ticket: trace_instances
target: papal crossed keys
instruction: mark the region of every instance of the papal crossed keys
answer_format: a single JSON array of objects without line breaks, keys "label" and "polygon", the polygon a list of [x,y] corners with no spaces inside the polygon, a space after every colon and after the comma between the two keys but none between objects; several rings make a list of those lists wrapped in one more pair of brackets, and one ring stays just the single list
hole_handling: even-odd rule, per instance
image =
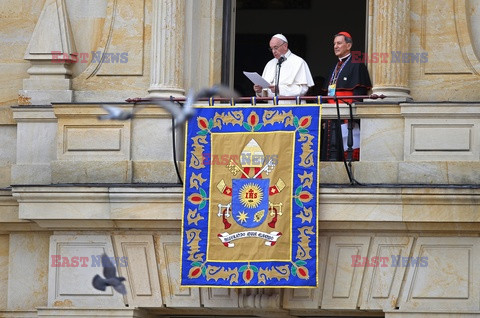
[{"label": "papal crossed keys", "polygon": [[268,163],[256,174],[255,174],[253,178],[255,179],[256,178],[260,175],[261,175],[261,173],[265,171],[266,175],[269,175],[273,170],[276,165],[271,158]]},{"label": "papal crossed keys", "polygon": [[[245,177],[250,178],[243,170],[244,169],[240,168],[231,158],[230,162],[226,166],[233,175],[234,176],[236,176],[240,171]],[[253,176],[253,179],[257,178],[260,175],[264,172],[268,175],[271,173],[276,165],[271,158],[268,163],[258,172]]]},{"label": "papal crossed keys", "polygon": [[250,177],[235,163],[233,159],[230,159],[230,162],[226,166],[233,175],[234,176],[238,176],[236,175],[240,172],[244,174],[248,179]]}]

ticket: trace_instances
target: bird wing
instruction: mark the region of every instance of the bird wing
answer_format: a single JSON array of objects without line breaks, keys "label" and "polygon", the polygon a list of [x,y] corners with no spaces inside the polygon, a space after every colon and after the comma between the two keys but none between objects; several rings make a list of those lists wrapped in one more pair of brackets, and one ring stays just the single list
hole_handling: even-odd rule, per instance
[{"label": "bird wing", "polygon": [[167,111],[171,113],[174,118],[177,118],[182,115],[181,114],[182,112],[180,106],[170,101],[164,100],[153,100],[153,102],[154,104],[167,110]]},{"label": "bird wing", "polygon": [[92,284],[94,288],[101,291],[105,291],[107,285],[104,279],[102,279],[99,275],[95,275],[92,281]]},{"label": "bird wing", "polygon": [[201,96],[195,95],[194,91],[192,90],[190,90],[187,95],[186,97],[186,101],[183,107],[189,107],[193,105]]},{"label": "bird wing", "polygon": [[107,111],[111,118],[112,117],[116,117],[120,116],[123,112],[123,110],[118,107],[113,106],[104,104],[102,104],[102,108],[103,108]]},{"label": "bird wing", "polygon": [[104,253],[102,256],[101,260],[103,268],[104,268],[103,273],[106,279],[117,277],[116,276],[116,269],[112,262],[111,262],[109,257]]},{"label": "bird wing", "polygon": [[224,85],[214,85],[213,87],[204,89],[198,92],[195,98],[195,99],[204,98],[208,98],[214,96],[219,96],[227,98],[238,98],[238,95],[239,96],[237,92]]},{"label": "bird wing", "polygon": [[[148,102],[165,109],[172,114],[172,116],[175,120],[175,125],[178,126],[197,113],[193,106],[198,99],[208,97],[217,96],[233,98],[239,97],[235,91],[224,85],[215,85],[215,86],[201,90],[198,94],[195,95],[194,91],[190,89],[183,107],[171,101],[163,99],[155,99],[145,100],[140,103]],[[125,120],[133,118],[135,113],[142,109],[144,107],[138,106],[139,102],[137,102],[130,113],[121,109],[121,108],[109,105],[101,105],[109,114],[99,116],[99,119],[104,120],[112,119],[117,120]]]},{"label": "bird wing", "polygon": [[117,283],[119,284],[112,284],[112,287],[119,293],[123,295],[125,295],[127,293],[125,285],[121,282]]},{"label": "bird wing", "polygon": [[187,120],[191,117],[196,113],[196,111],[193,106],[197,99],[195,95],[193,90],[190,90],[188,94],[185,102],[181,108],[179,106],[180,112],[180,114],[176,117],[176,121],[175,125],[177,126],[181,124]]}]

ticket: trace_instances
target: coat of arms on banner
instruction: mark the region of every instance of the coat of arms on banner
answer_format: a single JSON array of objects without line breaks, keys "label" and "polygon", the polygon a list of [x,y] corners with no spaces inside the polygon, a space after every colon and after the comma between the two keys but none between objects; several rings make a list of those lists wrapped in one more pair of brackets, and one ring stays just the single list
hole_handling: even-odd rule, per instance
[{"label": "coat of arms on banner", "polygon": [[315,287],[317,283],[317,260],[318,256],[317,229],[320,106],[277,106],[222,107],[197,107],[197,114],[187,124],[185,163],[181,282],[182,286],[260,287]]}]

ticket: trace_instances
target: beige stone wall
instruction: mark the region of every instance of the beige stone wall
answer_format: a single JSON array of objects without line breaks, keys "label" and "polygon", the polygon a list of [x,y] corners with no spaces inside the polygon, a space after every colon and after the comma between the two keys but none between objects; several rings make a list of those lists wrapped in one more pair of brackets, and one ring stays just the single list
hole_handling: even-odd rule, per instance
[{"label": "beige stone wall", "polygon": [[[109,101],[121,101],[130,97],[144,97],[150,81],[149,77],[151,62],[150,50],[151,44],[152,20],[152,1],[96,1],[102,5],[87,6],[80,1],[67,1],[67,8],[70,4],[69,16],[78,53],[86,53],[90,56],[87,63],[77,62],[73,68],[72,88],[75,92],[74,101],[96,101],[100,100]],[[102,63],[91,52],[121,54],[120,62],[106,61]]]},{"label": "beige stone wall", "polygon": [[29,66],[28,62],[23,59],[32,33],[40,14],[45,1],[39,1],[21,0],[19,1],[3,1],[0,7],[0,27],[2,35],[0,42],[0,69],[2,76],[0,80],[0,124],[7,122],[14,123],[10,112],[8,106],[17,104],[18,92],[22,87],[23,83],[23,79],[28,77],[27,70]]},{"label": "beige stone wall", "polygon": [[412,96],[417,101],[480,101],[480,92],[478,88],[480,77],[480,46],[479,21],[480,3],[474,0],[460,1],[451,0],[441,1],[427,0],[423,1],[411,1],[411,11],[410,15],[411,21],[410,52],[428,52],[428,63],[410,63],[410,80],[409,84]]},{"label": "beige stone wall", "polygon": [[416,101],[477,101],[480,97],[477,89],[480,78],[480,65],[479,2],[472,0],[462,1],[450,0],[438,2],[433,0],[415,1],[397,1],[371,0],[369,4],[369,17],[368,50],[369,54],[389,54],[385,62],[380,61],[369,64],[375,92],[399,99],[407,100],[411,98]]},{"label": "beige stone wall", "polygon": [[1,289],[0,298],[0,308],[4,311],[7,307],[7,303],[8,299],[7,295],[8,287],[8,279],[9,257],[9,235],[4,234],[0,236],[0,269],[1,267],[0,276],[0,291]]},{"label": "beige stone wall", "polygon": [[[0,92],[0,105],[10,106],[17,104],[47,104],[52,101],[59,102],[123,101],[128,98],[143,97],[153,93],[168,96],[172,94],[182,95],[186,89],[202,87],[220,82],[221,52],[222,2],[205,0],[191,1],[176,1],[142,0],[138,1],[88,0],[47,0],[37,1],[6,2],[1,8],[3,38],[0,59],[4,83]],[[0,109],[0,117],[13,123],[8,107]],[[62,52],[69,62],[59,63],[57,54],[52,56],[51,52]],[[114,54],[115,58],[100,61],[99,54]],[[203,63],[196,63],[200,58]]]},{"label": "beige stone wall", "polygon": [[18,91],[22,89],[23,79],[28,77],[27,70],[29,67],[29,63],[23,59],[32,33],[42,9],[44,1],[25,1],[3,1],[0,7],[0,28],[2,36],[0,38],[0,72],[2,75],[0,81],[0,188],[5,187],[11,184],[11,165],[15,162],[16,142],[16,134],[15,121],[13,118],[13,113],[10,106],[18,104]]},{"label": "beige stone wall", "polygon": [[47,298],[46,295],[47,291],[46,284],[48,280],[48,244],[50,235],[41,233],[10,233],[9,238],[8,295],[7,310],[31,310],[40,307],[45,306]]}]

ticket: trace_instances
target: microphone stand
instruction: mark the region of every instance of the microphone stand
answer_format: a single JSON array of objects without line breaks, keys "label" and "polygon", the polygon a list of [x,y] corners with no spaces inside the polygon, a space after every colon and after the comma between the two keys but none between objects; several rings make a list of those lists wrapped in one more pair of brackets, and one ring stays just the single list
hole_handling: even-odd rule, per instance
[{"label": "microphone stand", "polygon": [[277,63],[278,70],[277,75],[277,77],[275,83],[276,83],[275,88],[275,96],[278,96],[279,94],[279,82],[281,67],[282,62],[283,64],[284,58],[285,57],[281,56]]}]

